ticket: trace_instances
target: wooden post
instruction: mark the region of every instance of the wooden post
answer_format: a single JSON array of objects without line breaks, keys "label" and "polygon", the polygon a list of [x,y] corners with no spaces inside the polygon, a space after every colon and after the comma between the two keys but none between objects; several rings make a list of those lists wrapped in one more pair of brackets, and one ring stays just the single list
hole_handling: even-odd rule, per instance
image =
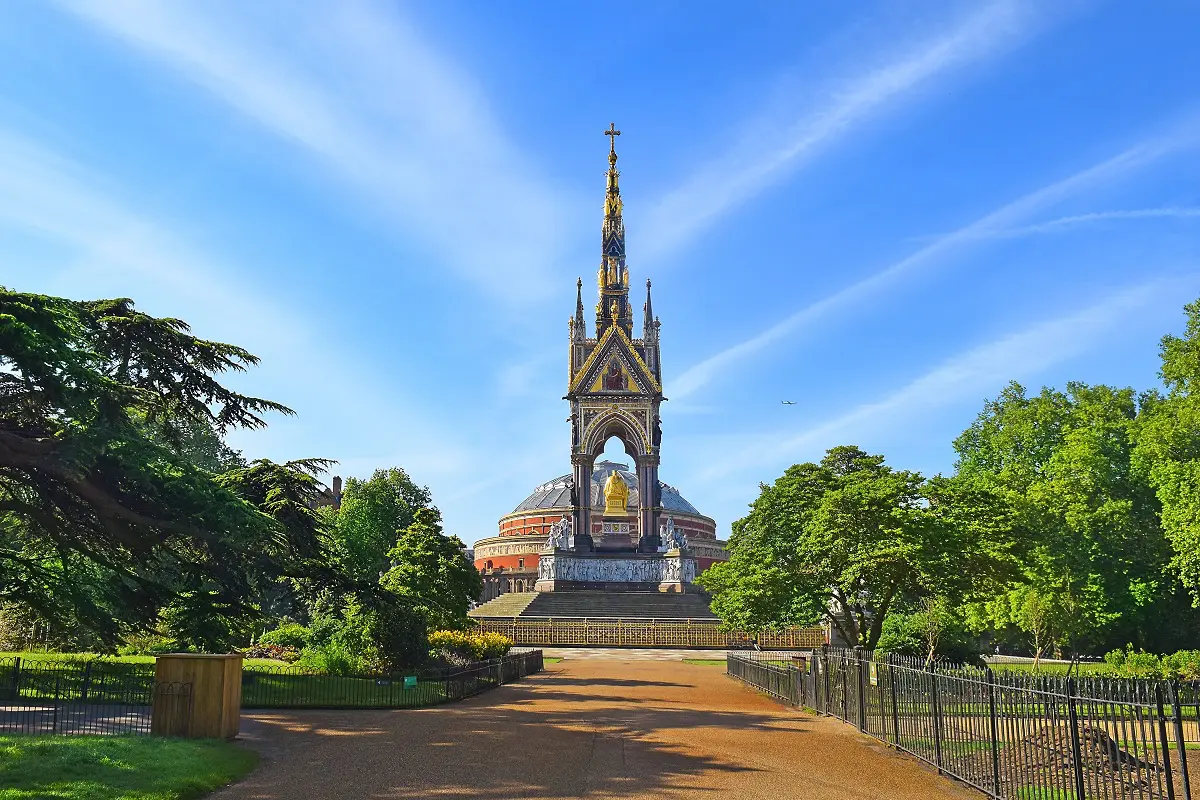
[{"label": "wooden post", "polygon": [[[232,739],[238,734],[240,721],[242,658],[240,654],[219,655],[197,654],[167,654],[156,658],[156,689],[152,714],[151,730],[155,735]],[[168,694],[161,691],[163,684],[191,685],[190,702],[172,702],[165,698],[183,698],[177,693]]]}]

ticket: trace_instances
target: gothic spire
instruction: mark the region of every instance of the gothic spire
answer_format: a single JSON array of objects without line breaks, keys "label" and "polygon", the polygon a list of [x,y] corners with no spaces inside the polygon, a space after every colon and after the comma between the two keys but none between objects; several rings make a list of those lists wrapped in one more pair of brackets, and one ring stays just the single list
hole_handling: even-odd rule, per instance
[{"label": "gothic spire", "polygon": [[628,301],[628,277],[625,258],[625,232],[622,216],[623,205],[619,188],[619,172],[616,168],[618,157],[615,151],[615,140],[621,133],[613,123],[604,134],[610,137],[610,148],[602,232],[602,256],[598,276],[600,292],[600,301],[597,307],[597,337],[601,335],[614,319],[630,334],[632,327],[632,318]]},{"label": "gothic spire", "polygon": [[652,333],[654,329],[654,319],[651,296],[651,281],[647,278],[646,285],[646,301],[644,307],[643,339],[648,339],[652,338]]},{"label": "gothic spire", "polygon": [[574,322],[574,327],[577,337],[581,339],[586,338],[586,325],[584,315],[584,308],[582,298],[582,282],[581,278],[577,278],[577,301]]}]

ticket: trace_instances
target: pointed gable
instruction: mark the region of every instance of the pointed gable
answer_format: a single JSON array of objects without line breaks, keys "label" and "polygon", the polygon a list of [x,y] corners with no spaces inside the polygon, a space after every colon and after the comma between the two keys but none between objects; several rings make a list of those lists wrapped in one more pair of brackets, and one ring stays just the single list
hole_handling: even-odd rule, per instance
[{"label": "pointed gable", "polygon": [[661,393],[661,386],[620,325],[613,325],[606,330],[573,379],[570,388],[571,394],[590,393],[603,393],[607,391],[632,392],[655,396]]}]

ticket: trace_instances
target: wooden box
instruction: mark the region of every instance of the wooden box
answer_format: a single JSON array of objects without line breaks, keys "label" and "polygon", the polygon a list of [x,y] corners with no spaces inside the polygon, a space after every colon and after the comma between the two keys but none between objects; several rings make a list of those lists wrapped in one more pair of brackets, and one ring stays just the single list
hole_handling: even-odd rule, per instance
[{"label": "wooden box", "polygon": [[[152,713],[151,730],[155,735],[231,739],[239,733],[241,694],[242,658],[241,654],[219,655],[197,654],[166,654],[156,658],[156,689]],[[178,689],[186,684],[191,684],[190,697],[185,703]]]}]

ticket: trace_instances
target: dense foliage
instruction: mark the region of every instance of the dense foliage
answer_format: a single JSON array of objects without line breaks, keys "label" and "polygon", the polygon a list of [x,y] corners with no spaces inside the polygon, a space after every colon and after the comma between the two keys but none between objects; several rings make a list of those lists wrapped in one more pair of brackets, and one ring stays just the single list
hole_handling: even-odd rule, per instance
[{"label": "dense foliage", "polygon": [[699,580],[714,596],[713,609],[730,626],[751,630],[826,622],[846,641],[872,648],[880,640],[886,615],[907,601],[928,595],[966,598],[992,586],[1006,570],[1011,531],[1003,511],[985,515],[982,525],[974,518],[981,508],[991,510],[997,500],[985,491],[943,480],[927,482],[915,473],[890,469],[879,456],[845,446],[831,449],[820,463],[795,465],[771,486],[763,486],[747,517],[735,523],[729,547],[730,561],[712,566]]},{"label": "dense foliage", "polygon": [[928,657],[940,655],[962,660],[985,647],[1035,655],[1103,652],[1127,644],[1164,652],[1200,642],[1200,343],[1200,303],[1192,303],[1184,335],[1163,337],[1161,352],[1165,391],[1144,392],[1071,382],[1062,390],[1046,388],[1033,396],[1015,382],[1003,390],[954,443],[958,458],[954,476],[929,479],[891,467],[853,447],[834,447],[820,463],[794,465],[772,484],[763,486],[747,517],[734,523],[729,562],[712,567],[700,580],[714,593],[713,609],[731,626],[754,630],[825,621],[842,641]]},{"label": "dense foliage", "polygon": [[317,458],[278,463],[263,459],[248,460],[225,443],[223,435],[235,428],[261,428],[269,413],[291,414],[284,405],[232,391],[218,380],[224,373],[243,371],[258,360],[240,347],[193,337],[186,322],[139,313],[129,299],[80,301],[0,290],[0,640],[18,648],[32,644],[60,648],[147,653],[184,649],[226,651],[274,628],[255,645],[318,660],[350,662],[353,669],[393,668],[426,659],[428,627],[461,625],[480,581],[457,538],[444,536],[429,494],[399,469],[380,471],[369,481],[348,481],[344,514],[329,508],[320,476],[332,462]]},{"label": "dense foliage", "polygon": [[429,644],[432,652],[437,659],[451,665],[462,665],[476,661],[503,657],[513,646],[512,640],[498,633],[480,633],[457,630],[439,630],[429,633]]}]

